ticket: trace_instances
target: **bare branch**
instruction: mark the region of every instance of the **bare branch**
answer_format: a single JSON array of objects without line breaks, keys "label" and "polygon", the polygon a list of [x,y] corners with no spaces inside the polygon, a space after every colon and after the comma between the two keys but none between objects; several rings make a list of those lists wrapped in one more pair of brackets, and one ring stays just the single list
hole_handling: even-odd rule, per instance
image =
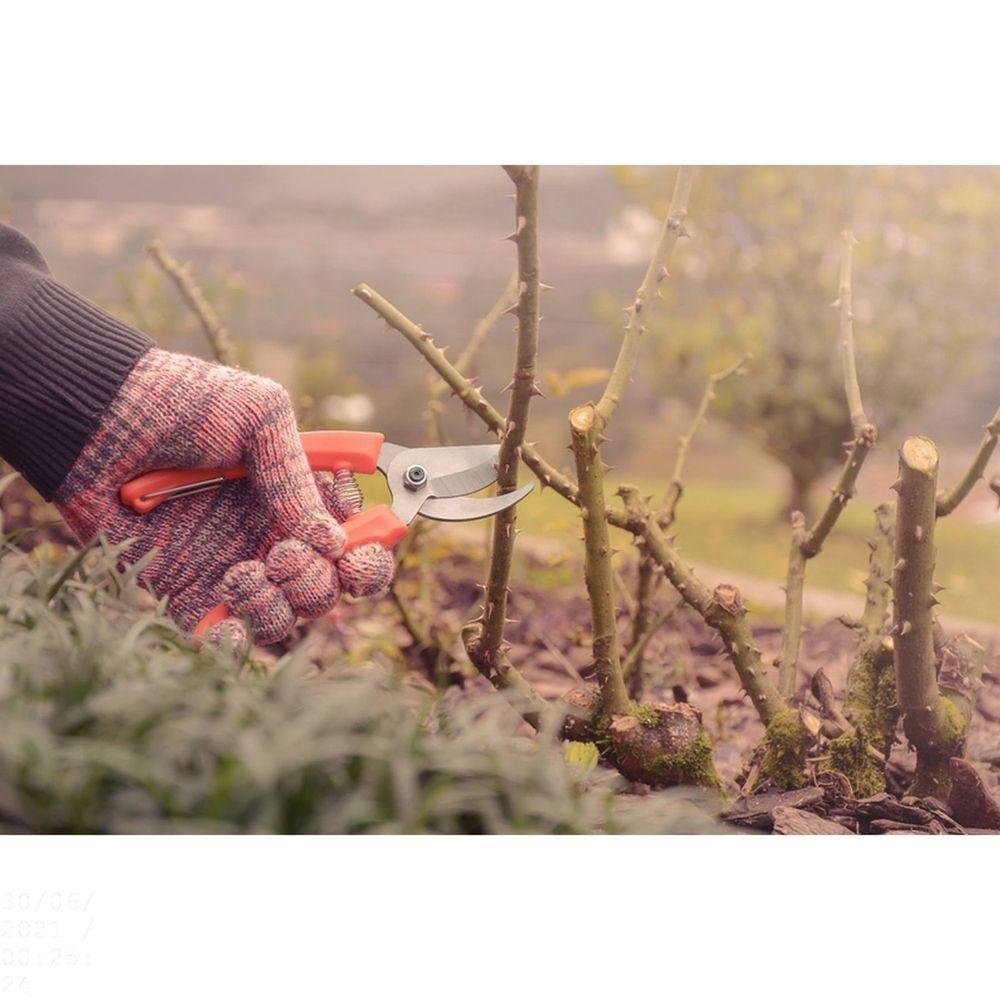
[{"label": "bare branch", "polygon": [[737,362],[725,369],[709,375],[693,419],[686,433],[678,438],[678,448],[670,484],[662,507],[661,526],[667,528],[675,521],[677,505],[683,493],[683,475],[691,444],[696,434],[706,417],[709,407],[716,396],[716,389],[718,385],[734,375],[742,374],[752,356],[748,353]]},{"label": "bare branch", "polygon": [[[473,363],[483,343],[502,316],[516,304],[518,299],[518,276],[516,263],[511,276],[497,300],[488,312],[477,322],[469,339],[456,361],[455,366],[460,373],[466,371]],[[447,444],[443,423],[444,400],[448,393],[448,385],[439,378],[429,377],[428,400],[425,412],[425,418],[431,438],[439,444]]]},{"label": "bare branch", "polygon": [[746,618],[746,611],[738,589],[728,584],[721,584],[710,591],[683,561],[667,539],[653,514],[635,487],[623,486],[617,491],[625,504],[627,528],[645,540],[650,555],[664,570],[667,577],[686,603],[695,609],[707,624],[718,632],[743,686],[749,695],[762,721],[767,724],[786,704],[768,676]]},{"label": "bare branch", "polygon": [[[535,369],[538,345],[539,305],[538,209],[538,186],[539,170],[537,166],[505,168],[516,186],[514,239],[517,248],[518,284],[516,353],[509,410],[500,439],[497,484],[498,496],[517,488],[519,460],[532,396],[536,394]],[[491,678],[503,662],[499,656],[506,616],[508,587],[515,540],[516,507],[511,507],[494,516],[491,556],[478,635],[466,643],[467,652],[475,665],[487,678]]]},{"label": "bare branch", "polygon": [[[471,383],[463,373],[449,361],[427,333],[371,287],[363,283],[352,289],[353,294],[372,308],[390,327],[403,335],[469,410],[475,414],[499,438],[506,428],[506,419],[485,397],[482,391]],[[544,459],[531,442],[521,444],[521,458],[535,474],[543,487],[550,486],[573,503],[577,503],[577,488],[571,478]],[[616,523],[610,514],[610,523]]]},{"label": "bare branch", "polygon": [[807,531],[801,514],[793,520],[793,535],[786,582],[786,603],[781,651],[779,655],[779,688],[784,698],[790,698],[794,692],[802,624],[802,604],[806,561],[818,555],[846,505],[854,495],[857,478],[864,462],[877,440],[877,429],[865,414],[858,381],[854,342],[852,302],[852,255],[856,241],[851,231],[845,230],[842,235],[842,252],[838,298],[834,303],[840,314],[841,353],[845,388],[853,434],[842,471],[827,505],[812,528]]},{"label": "bare branch", "polygon": [[886,632],[886,622],[892,597],[890,584],[894,561],[895,505],[884,503],[875,508],[875,536],[870,542],[869,572],[865,582],[866,596],[864,609],[856,627],[859,633],[856,652],[848,673],[845,689],[844,707],[847,717],[887,755],[894,740],[898,716],[895,697],[892,691],[893,642]]},{"label": "bare branch", "polygon": [[803,552],[803,543],[807,535],[804,516],[801,512],[795,510],[792,514],[792,533],[785,589],[785,612],[781,648],[776,663],[779,670],[779,690],[784,698],[792,699],[794,692],[803,621],[803,597],[806,557]]},{"label": "bare branch", "polygon": [[857,373],[854,341],[852,275],[853,249],[857,242],[852,231],[845,229],[842,233],[842,250],[837,304],[840,317],[841,351],[846,391],[852,428],[855,436],[865,436],[866,428],[869,422],[863,407]]},{"label": "bare branch", "polygon": [[610,421],[631,378],[637,360],[641,336],[644,331],[645,314],[657,292],[658,283],[669,275],[669,267],[678,239],[688,234],[684,225],[694,172],[691,167],[679,167],[677,174],[671,204],[666,218],[663,223],[657,245],[642,282],[631,305],[626,310],[628,319],[623,340],[604,393],[596,406],[600,431]]},{"label": "bare branch", "polygon": [[629,683],[631,698],[638,699],[641,694],[642,682],[643,657],[648,644],[661,628],[676,612],[684,602],[682,598],[677,598],[670,606],[656,614],[645,625],[641,632],[633,633],[633,639],[622,665],[624,675]]},{"label": "bare branch", "polygon": [[164,248],[157,241],[147,245],[147,251],[152,258],[172,281],[185,301],[195,314],[204,332],[216,360],[222,364],[229,365],[235,364],[235,350],[227,330],[210,304],[192,275],[190,265],[182,265]]},{"label": "bare branch", "polygon": [[996,447],[1000,431],[1000,410],[999,408],[985,428],[985,435],[969,468],[959,482],[950,490],[939,492],[936,503],[936,513],[939,518],[949,515],[965,498],[979,479],[983,478],[986,467]]}]

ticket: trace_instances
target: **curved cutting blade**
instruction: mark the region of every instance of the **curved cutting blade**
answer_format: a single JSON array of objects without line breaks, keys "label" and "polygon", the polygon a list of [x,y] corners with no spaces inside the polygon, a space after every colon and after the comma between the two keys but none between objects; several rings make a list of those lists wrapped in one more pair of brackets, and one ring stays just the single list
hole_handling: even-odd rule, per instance
[{"label": "curved cutting blade", "polygon": [[486,450],[494,451],[481,464],[458,472],[432,477],[428,485],[429,495],[435,498],[447,498],[471,495],[494,483],[497,477],[497,464],[498,446],[485,446]]},{"label": "curved cutting blade", "polygon": [[492,516],[510,507],[524,499],[533,490],[533,484],[529,484],[517,490],[498,496],[485,498],[457,497],[442,499],[429,498],[420,506],[419,513],[426,518],[441,521],[468,521]]}]

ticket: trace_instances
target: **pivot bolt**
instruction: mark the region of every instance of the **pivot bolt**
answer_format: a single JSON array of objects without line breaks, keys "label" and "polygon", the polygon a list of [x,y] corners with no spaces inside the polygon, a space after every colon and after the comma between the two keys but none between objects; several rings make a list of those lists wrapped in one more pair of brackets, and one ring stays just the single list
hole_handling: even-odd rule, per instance
[{"label": "pivot bolt", "polygon": [[412,491],[418,490],[425,486],[428,479],[428,475],[426,469],[421,465],[415,464],[408,467],[405,471],[403,477],[404,484],[406,488]]}]

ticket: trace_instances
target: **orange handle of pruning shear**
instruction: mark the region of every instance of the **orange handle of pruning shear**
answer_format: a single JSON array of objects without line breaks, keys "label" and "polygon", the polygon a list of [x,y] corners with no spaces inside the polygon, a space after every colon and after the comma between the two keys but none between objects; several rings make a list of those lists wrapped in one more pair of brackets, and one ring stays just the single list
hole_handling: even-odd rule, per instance
[{"label": "orange handle of pruning shear", "polygon": [[[204,469],[166,469],[150,471],[123,485],[120,489],[120,500],[138,514],[145,514],[167,500],[199,491],[199,486],[210,488],[224,481],[242,478],[247,475],[246,467],[241,465],[228,468]],[[366,474],[375,473],[384,438],[380,433],[354,431],[313,431],[300,434],[302,445],[313,471],[335,472],[345,470]]]},{"label": "orange handle of pruning shear", "polygon": [[[247,474],[247,468],[241,465],[228,468],[204,469],[164,469],[147,472],[120,487],[120,500],[138,514],[146,514],[165,501],[217,486],[223,481],[244,478]],[[333,472],[344,470],[366,474],[375,473],[384,440],[381,433],[349,431],[315,431],[301,433],[300,439],[312,470]],[[387,505],[379,505],[350,518],[341,524],[347,537],[345,551],[364,544],[378,543],[392,549],[407,533],[408,527]],[[219,604],[208,612],[196,626],[195,635],[201,637],[213,626],[230,616],[230,609],[224,604]]]}]

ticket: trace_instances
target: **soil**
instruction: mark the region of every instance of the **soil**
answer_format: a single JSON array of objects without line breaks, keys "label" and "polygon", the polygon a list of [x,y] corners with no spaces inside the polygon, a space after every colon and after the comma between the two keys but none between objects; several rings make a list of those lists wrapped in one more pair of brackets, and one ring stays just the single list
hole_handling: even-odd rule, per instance
[{"label": "soil", "polygon": [[[409,663],[432,680],[459,681],[463,691],[488,691],[490,686],[465,663],[457,630],[477,605],[483,553],[469,546],[436,552],[421,568],[402,567],[396,584],[419,620],[433,620],[437,639],[451,657],[433,657],[414,645],[392,604],[343,606],[319,626],[331,662],[351,648],[357,656],[361,633],[404,652]],[[715,746],[715,762],[732,810],[741,803],[739,776],[764,730],[716,636],[693,611],[682,605],[650,641],[645,658],[643,700],[647,702],[687,702],[699,710]],[[589,617],[581,581],[541,586],[519,582],[510,597],[507,637],[510,642],[509,659],[544,697],[554,701],[582,682],[593,681]],[[825,833],[833,822],[854,833],[946,833],[960,830],[947,803],[904,800],[916,758],[905,742],[897,742],[890,756],[887,793],[865,801],[853,798],[849,783],[803,790],[813,794],[800,801],[802,790],[766,803],[765,816],[752,825],[782,833]],[[986,628],[973,634],[988,650],[986,670],[969,730],[966,753],[986,795],[1000,802],[1000,646],[994,629]],[[809,704],[812,675],[821,667],[839,696],[856,646],[854,631],[835,619],[804,631],[797,696]],[[780,628],[764,624],[753,631],[767,664],[779,652]],[[549,559],[548,548],[529,545],[522,546],[522,558],[536,563],[527,575],[534,578]],[[432,593],[435,610],[430,616],[420,611],[418,592]],[[656,598],[660,608],[672,605],[676,598],[665,584]],[[631,633],[628,613],[623,608],[619,617],[623,642]]]}]

